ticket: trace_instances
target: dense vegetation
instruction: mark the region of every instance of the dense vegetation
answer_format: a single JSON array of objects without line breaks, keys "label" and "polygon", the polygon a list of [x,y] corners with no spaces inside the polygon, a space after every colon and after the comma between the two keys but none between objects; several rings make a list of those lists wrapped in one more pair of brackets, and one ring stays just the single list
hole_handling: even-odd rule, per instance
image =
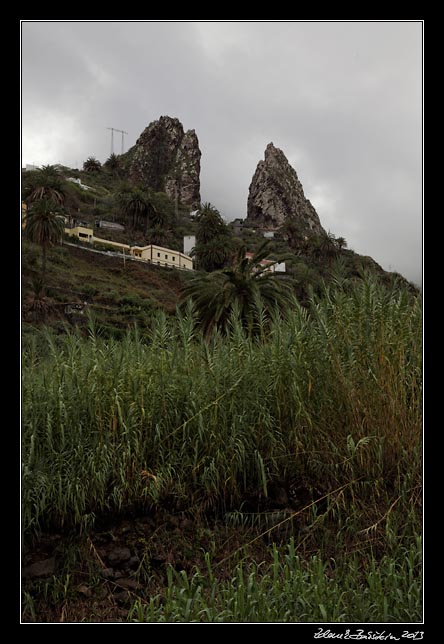
[{"label": "dense vegetation", "polygon": [[[189,210],[181,204],[177,204],[164,193],[129,184],[127,173],[123,170],[121,156],[112,155],[102,166],[95,157],[90,157],[83,163],[83,170],[76,170],[61,166],[44,166],[39,170],[22,172],[22,199],[30,206],[37,200],[47,200],[56,201],[59,207],[63,207],[63,213],[72,220],[83,221],[94,227],[97,221],[104,219],[118,222],[125,226],[125,230],[122,234],[107,230],[105,236],[110,239],[132,244],[160,244],[172,248],[182,250],[184,234],[192,234],[194,225],[189,215]],[[104,230],[96,229],[95,236],[104,236]],[[81,185],[71,180],[81,180]]]},{"label": "dense vegetation", "polygon": [[[121,258],[88,252],[79,244],[75,246],[58,245],[48,249],[48,257],[46,277],[46,293],[43,298],[40,289],[40,252],[37,245],[24,239],[22,243],[22,283],[23,311],[22,330],[25,335],[34,333],[36,328],[50,328],[58,333],[65,334],[65,327],[78,328],[86,334],[87,320],[87,311],[92,311],[100,328],[102,336],[122,337],[128,328],[136,323],[142,331],[149,328],[156,311],[162,310],[173,316],[181,294],[184,282],[188,276],[185,272],[175,271],[161,267],[153,267],[137,261],[125,261]],[[86,302],[86,307],[81,315],[65,314],[66,305]]]},{"label": "dense vegetation", "polygon": [[[204,343],[191,303],[174,317],[158,311],[148,329],[129,331],[123,339],[103,338],[92,317],[87,338],[72,330],[59,337],[46,330],[26,337],[23,346],[23,447],[23,540],[27,548],[42,531],[67,530],[87,534],[102,516],[116,516],[129,511],[151,515],[164,509],[187,516],[196,526],[217,522],[250,532],[247,540],[221,559],[215,549],[206,558],[206,568],[186,572],[166,566],[164,581],[146,595],[141,590],[129,617],[141,621],[417,621],[421,619],[421,394],[421,300],[401,285],[385,286],[369,275],[357,282],[339,278],[319,295],[312,293],[306,308],[294,301],[284,317],[255,315],[255,333],[248,333],[234,309],[223,334],[216,329]],[[254,546],[271,543],[258,559]],[[141,580],[152,574],[141,565]],[[27,591],[27,602],[32,607],[32,593]]]},{"label": "dense vegetation", "polygon": [[[92,156],[85,160],[82,172],[52,165],[23,175],[23,198],[28,207],[22,246],[23,341],[22,386],[22,518],[24,570],[23,613],[24,621],[198,621],[412,622],[422,620],[422,585],[421,302],[417,290],[397,275],[385,273],[374,261],[348,250],[345,239],[329,234],[307,236],[296,220],[289,220],[265,245],[261,232],[246,226],[236,235],[212,204],[204,204],[193,214],[165,194],[128,183],[128,156],[112,155],[103,165]],[[130,244],[159,244],[181,250],[184,235],[196,235],[195,273],[170,270],[62,244],[63,216],[96,225],[100,218],[123,223],[125,230],[95,230],[95,235]],[[119,569],[110,577],[100,554],[116,546],[131,546],[136,565],[123,587]],[[260,262],[266,258],[286,260],[286,275],[267,273]],[[54,573],[29,571],[34,561],[39,565],[51,556]]]},{"label": "dense vegetation", "polygon": [[[226,223],[216,207],[205,202],[193,216],[184,205],[171,199],[164,193],[134,185],[129,182],[125,155],[113,155],[102,165],[92,156],[85,161],[83,170],[75,170],[62,166],[44,166],[39,170],[22,173],[22,196],[31,212],[38,201],[44,201],[39,207],[57,214],[65,214],[71,221],[80,220],[95,228],[93,235],[132,245],[157,244],[182,251],[184,235],[195,235],[197,244],[194,251],[195,267],[199,270],[209,272],[230,266],[243,246],[253,253],[259,249],[263,241],[262,233],[246,225],[242,232],[235,235],[232,226]],[[363,269],[370,271],[389,286],[401,276],[385,272],[369,257],[364,257],[347,248],[346,239],[329,234],[308,236],[297,221],[288,220],[270,242],[268,250],[273,259],[285,255],[287,274],[295,280],[298,301],[306,302],[311,288],[321,294],[323,282],[330,282],[339,266],[343,278],[358,278]],[[126,230],[120,231],[97,228],[96,224],[101,218],[122,224]],[[45,239],[33,238],[41,244],[45,256],[52,237],[47,235]],[[413,291],[414,287],[403,280],[406,287]],[[225,218],[231,218],[233,213],[225,213]],[[70,179],[81,180],[81,186]]]},{"label": "dense vegetation", "polygon": [[386,555],[378,562],[373,558],[354,553],[348,560],[341,558],[339,562],[323,562],[317,554],[305,559],[297,554],[297,547],[292,536],[287,547],[279,550],[274,543],[271,549],[272,562],[265,564],[237,564],[230,580],[218,580],[208,558],[205,573],[198,570],[192,575],[169,568],[165,597],[158,594],[146,601],[136,600],[129,613],[129,620],[139,622],[334,622],[412,622],[421,620],[422,583],[420,574],[422,557],[421,539],[417,539],[408,547],[400,546],[394,556]]}]

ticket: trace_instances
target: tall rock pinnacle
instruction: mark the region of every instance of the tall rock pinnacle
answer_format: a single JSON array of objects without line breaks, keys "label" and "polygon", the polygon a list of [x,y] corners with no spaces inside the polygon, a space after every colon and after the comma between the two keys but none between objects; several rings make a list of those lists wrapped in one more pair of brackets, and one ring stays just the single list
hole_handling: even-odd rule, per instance
[{"label": "tall rock pinnacle", "polygon": [[131,162],[129,170],[129,175],[131,182],[142,187],[164,192],[170,197],[191,208],[199,207],[200,201],[200,163],[201,153],[197,136],[194,130],[184,131],[183,126],[178,119],[167,116],[161,116],[159,120],[152,122],[142,133],[131,151]]},{"label": "tall rock pinnacle", "polygon": [[279,227],[289,219],[296,220],[303,230],[316,234],[325,232],[321,225],[318,214],[309,200],[305,198],[303,189],[296,172],[289,163],[283,152],[272,143],[269,143],[265,151],[265,159],[258,164],[250,186],[247,207],[247,220],[253,224],[264,227]]}]

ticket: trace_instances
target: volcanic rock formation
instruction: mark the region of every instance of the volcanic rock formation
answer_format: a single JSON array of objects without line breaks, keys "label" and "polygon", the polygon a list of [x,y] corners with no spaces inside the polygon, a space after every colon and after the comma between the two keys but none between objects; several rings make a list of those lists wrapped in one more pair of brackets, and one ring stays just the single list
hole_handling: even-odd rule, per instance
[{"label": "volcanic rock formation", "polygon": [[191,208],[197,208],[200,203],[200,161],[201,153],[198,140],[194,130],[189,130],[185,133],[182,125],[178,119],[167,116],[161,116],[159,120],[153,122],[142,132],[135,145],[129,152],[130,163],[129,170],[130,181],[141,188],[164,192],[171,198]]},{"label": "volcanic rock formation", "polygon": [[283,152],[272,143],[269,143],[265,151],[265,160],[259,161],[249,189],[249,194],[247,208],[247,222],[264,228],[279,227],[290,219],[295,221],[299,224],[300,228],[308,233],[319,234],[325,232],[321,225],[318,214],[309,200],[305,198],[303,189],[296,172],[289,163]]}]

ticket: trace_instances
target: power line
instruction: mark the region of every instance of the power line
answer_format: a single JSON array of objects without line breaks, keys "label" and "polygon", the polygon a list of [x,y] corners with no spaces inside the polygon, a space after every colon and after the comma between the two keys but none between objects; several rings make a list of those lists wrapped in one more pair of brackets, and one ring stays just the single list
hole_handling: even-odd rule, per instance
[{"label": "power line", "polygon": [[115,153],[114,152],[114,141],[113,134],[114,136],[114,131],[119,132],[122,134],[121,143],[121,154],[123,154],[124,150],[124,135],[129,133],[128,132],[114,128],[110,127],[105,128],[111,130],[111,154]]}]

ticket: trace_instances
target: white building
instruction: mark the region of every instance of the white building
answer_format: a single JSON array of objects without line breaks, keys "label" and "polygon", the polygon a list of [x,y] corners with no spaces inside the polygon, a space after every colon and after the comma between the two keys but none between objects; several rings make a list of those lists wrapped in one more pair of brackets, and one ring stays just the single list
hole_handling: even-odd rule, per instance
[{"label": "white building", "polygon": [[122,225],[116,222],[104,220],[99,220],[95,222],[95,225],[99,228],[113,229],[115,230],[124,231],[125,229],[126,228]]},{"label": "white building", "polygon": [[80,186],[83,190],[91,190],[92,188],[82,183],[80,178],[69,177],[67,180],[68,181],[75,183]]},{"label": "white building", "polygon": [[[286,270],[285,262],[274,263],[273,259],[271,260],[264,259],[259,262],[260,267],[265,268],[267,272],[285,272]],[[251,252],[246,252],[245,255],[249,260],[252,260],[255,254]]]}]

